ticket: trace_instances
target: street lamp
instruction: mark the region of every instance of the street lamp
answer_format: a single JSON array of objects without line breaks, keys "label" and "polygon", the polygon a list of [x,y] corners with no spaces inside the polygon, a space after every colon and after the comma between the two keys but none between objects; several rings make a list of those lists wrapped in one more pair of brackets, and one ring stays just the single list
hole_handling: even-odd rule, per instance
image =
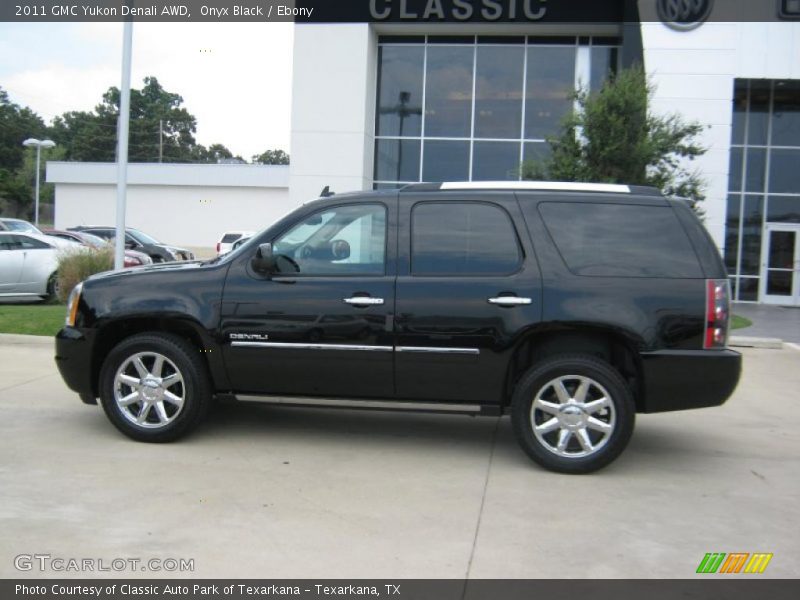
[{"label": "street lamp", "polygon": [[34,138],[30,138],[23,141],[23,146],[28,147],[37,147],[36,164],[36,175],[35,198],[35,224],[38,228],[39,222],[39,212],[40,190],[40,164],[41,148],[52,148],[57,145],[51,140],[39,140]]}]

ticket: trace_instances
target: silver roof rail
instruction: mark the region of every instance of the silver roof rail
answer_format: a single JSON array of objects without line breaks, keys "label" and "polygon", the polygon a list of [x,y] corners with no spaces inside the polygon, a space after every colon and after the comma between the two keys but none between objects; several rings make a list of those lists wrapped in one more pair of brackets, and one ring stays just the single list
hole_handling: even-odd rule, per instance
[{"label": "silver roof rail", "polygon": [[593,183],[538,181],[473,181],[469,182],[442,182],[439,189],[443,190],[475,190],[498,189],[502,190],[561,191],[584,192],[596,192],[626,194],[631,194],[631,189],[629,185]]}]

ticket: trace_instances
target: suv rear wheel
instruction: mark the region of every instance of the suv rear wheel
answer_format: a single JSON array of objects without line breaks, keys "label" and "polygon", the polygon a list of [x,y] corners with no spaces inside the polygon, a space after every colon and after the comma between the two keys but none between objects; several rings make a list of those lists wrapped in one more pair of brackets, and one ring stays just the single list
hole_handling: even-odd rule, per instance
[{"label": "suv rear wheel", "polygon": [[139,334],[124,340],[111,351],[102,368],[100,383],[100,400],[106,415],[121,432],[134,439],[147,442],[170,442],[186,434],[198,425],[209,406],[212,394],[205,367],[196,349],[180,337],[167,334]]},{"label": "suv rear wheel", "polygon": [[534,461],[550,470],[567,473],[585,473],[597,470],[611,463],[627,446],[633,430],[635,418],[635,406],[630,389],[617,371],[609,364],[592,356],[582,355],[565,355],[548,359],[533,366],[523,377],[517,386],[512,403],[512,423],[517,440],[523,449]]}]

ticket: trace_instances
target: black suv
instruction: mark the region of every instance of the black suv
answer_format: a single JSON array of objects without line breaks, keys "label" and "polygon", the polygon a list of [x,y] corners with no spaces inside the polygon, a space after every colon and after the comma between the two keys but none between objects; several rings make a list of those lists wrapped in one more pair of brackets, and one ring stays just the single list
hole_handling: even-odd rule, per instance
[{"label": "black suv", "polygon": [[[146,254],[156,263],[180,260],[194,260],[194,254],[187,249],[168,245],[158,241],[141,231],[131,228],[126,228],[125,248],[142,252]],[[89,233],[106,240],[112,240],[116,235],[116,229],[112,227],[92,226],[80,226],[67,229],[73,231]]]},{"label": "black suv", "polygon": [[729,315],[729,285],[723,264],[710,237],[685,201],[665,199],[656,190],[612,184],[474,183],[413,184],[400,190],[335,195],[308,203],[229,254],[207,262],[163,265],[93,276],[71,293],[66,326],[56,337],[56,362],[65,381],[87,404],[99,397],[107,416],[120,431],[137,440],[164,443],[190,432],[199,422],[215,396],[293,405],[429,411],[487,415],[510,414],[519,444],[532,459],[551,470],[588,473],[616,459],[631,438],[636,412],[651,413],[722,405],[736,387],[741,369],[741,355],[726,349]]}]

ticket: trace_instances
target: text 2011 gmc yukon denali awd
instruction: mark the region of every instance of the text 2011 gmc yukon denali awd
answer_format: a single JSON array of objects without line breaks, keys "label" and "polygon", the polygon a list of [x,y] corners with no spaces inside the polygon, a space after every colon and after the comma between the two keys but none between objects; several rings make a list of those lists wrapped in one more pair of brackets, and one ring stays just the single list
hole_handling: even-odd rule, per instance
[{"label": "text 2011 gmc yukon denali awd", "polygon": [[336,195],[308,203],[229,254],[209,262],[162,265],[92,276],[72,293],[65,327],[56,337],[56,361],[66,384],[90,404],[98,397],[108,417],[119,430],[138,441],[165,442],[183,436],[198,424],[215,395],[301,405],[441,411],[488,415],[510,414],[519,444],[532,459],[550,469],[566,472],[589,472],[612,462],[630,441],[636,412],[651,413],[722,405],[737,386],[742,357],[726,348],[729,314],[729,286],[722,261],[707,233],[686,203],[664,198],[656,190],[618,185],[472,182],[410,185],[400,190]]}]

